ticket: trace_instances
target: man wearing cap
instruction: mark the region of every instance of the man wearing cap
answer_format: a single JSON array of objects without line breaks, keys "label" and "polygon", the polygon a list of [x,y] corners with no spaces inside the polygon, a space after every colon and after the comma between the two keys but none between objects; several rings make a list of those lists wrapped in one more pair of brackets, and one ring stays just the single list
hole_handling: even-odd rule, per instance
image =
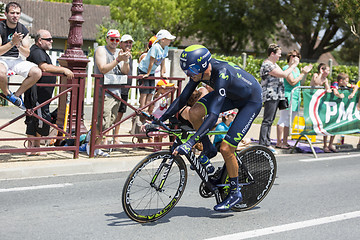
[{"label": "man wearing cap", "polygon": [[[126,34],[121,37],[119,47],[125,52],[129,52],[131,53],[132,46],[134,41],[131,35],[127,34]],[[123,114],[126,112],[127,106],[122,101],[121,103],[118,112],[117,119],[116,117],[115,123],[119,122],[122,118]],[[121,88],[121,98],[126,101],[128,100],[128,96],[129,90],[128,88]],[[127,75],[132,75],[132,69],[133,71],[132,64],[132,56],[130,55],[129,60],[128,58],[129,64],[129,71]],[[119,135],[120,133],[120,125],[115,126],[115,135]],[[127,78],[127,84],[125,85],[131,85],[132,82],[132,78]],[[115,139],[115,143],[117,144],[121,144],[121,142],[117,136]]]},{"label": "man wearing cap", "polygon": [[[154,76],[156,68],[161,64],[161,69],[160,76],[165,79],[165,74],[166,70],[165,65],[165,61],[163,61],[168,55],[169,46],[172,40],[174,40],[176,37],[170,34],[170,32],[166,30],[160,30],[156,36],[157,40],[155,42],[152,46],[145,58],[140,62],[138,71],[140,76],[142,74],[144,79],[150,76]],[[152,96],[154,93],[154,89],[140,89],[140,107],[144,106],[151,101]],[[139,85],[144,86],[148,86],[155,87],[155,80],[142,79],[139,83]]]},{"label": "man wearing cap", "polygon": [[[94,74],[104,74],[104,78],[101,78],[101,84],[104,84],[104,79],[109,77],[115,77],[119,75],[127,75],[130,71],[130,60],[131,55],[130,51],[126,51],[117,48],[120,42],[120,34],[118,30],[111,29],[107,32],[106,41],[106,45],[98,47],[95,51],[94,60],[95,63],[94,68]],[[100,89],[99,88],[100,93],[99,98],[99,104],[98,113],[103,110],[102,128],[103,130],[109,128],[114,121],[118,113],[121,101],[120,101],[105,93],[104,102],[102,102],[102,98]],[[100,149],[95,149],[95,156],[101,156],[108,157],[109,155]],[[121,92],[120,88],[109,88],[107,89],[117,96],[121,96]],[[100,118],[96,127],[97,136],[100,132]],[[96,144],[100,144],[102,139],[96,139]],[[98,114],[99,117],[102,114]]]}]

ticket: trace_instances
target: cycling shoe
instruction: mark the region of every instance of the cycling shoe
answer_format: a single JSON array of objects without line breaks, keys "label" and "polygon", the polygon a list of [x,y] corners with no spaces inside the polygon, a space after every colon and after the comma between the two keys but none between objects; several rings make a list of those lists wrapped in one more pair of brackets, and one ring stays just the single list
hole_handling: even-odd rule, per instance
[{"label": "cycling shoe", "polygon": [[214,206],[214,210],[224,212],[229,210],[235,205],[241,202],[242,200],[242,195],[240,191],[240,190],[237,191],[233,193],[230,193],[224,200],[224,201]]}]

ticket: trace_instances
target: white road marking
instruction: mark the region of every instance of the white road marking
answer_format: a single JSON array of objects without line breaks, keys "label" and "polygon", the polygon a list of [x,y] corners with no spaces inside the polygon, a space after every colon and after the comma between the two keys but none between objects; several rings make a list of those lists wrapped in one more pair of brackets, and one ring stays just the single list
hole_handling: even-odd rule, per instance
[{"label": "white road marking", "polygon": [[235,240],[246,239],[263,236],[272,234],[277,233],[310,227],[340,221],[356,218],[360,217],[360,211],[356,211],[332,216],[304,221],[287,224],[276,226],[260,229],[232,234],[213,238],[207,239],[208,240],[223,240],[228,239]]},{"label": "white road marking", "polygon": [[43,189],[56,188],[60,188],[74,185],[70,183],[65,183],[63,184],[58,184],[44,185],[36,186],[24,187],[20,187],[4,189],[0,189],[0,193],[3,192],[10,192],[23,191],[34,190]]},{"label": "white road marking", "polygon": [[302,159],[298,161],[305,162],[311,162],[322,161],[331,160],[340,159],[356,157],[360,157],[360,154],[352,154],[348,155],[344,155],[334,156],[318,158],[306,159]]}]

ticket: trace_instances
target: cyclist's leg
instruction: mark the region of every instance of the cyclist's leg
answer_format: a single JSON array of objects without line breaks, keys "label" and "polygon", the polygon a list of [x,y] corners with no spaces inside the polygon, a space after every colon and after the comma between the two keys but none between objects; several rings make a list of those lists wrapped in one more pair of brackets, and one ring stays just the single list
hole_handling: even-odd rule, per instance
[{"label": "cyclist's leg", "polygon": [[[195,120],[190,120],[195,129],[199,128],[203,122],[203,117],[205,117],[208,113],[208,108],[212,103],[214,99],[213,94],[214,96],[214,92],[210,92],[202,98],[191,108],[190,113],[190,119],[192,116]],[[216,148],[211,142],[208,136],[206,135],[200,140],[203,144],[204,148],[204,153],[210,158],[211,158],[215,157],[217,153],[217,149]],[[231,100],[227,99],[226,99],[223,105],[221,112],[229,110],[236,108],[236,107]]]},{"label": "cyclist's leg", "polygon": [[198,102],[194,104],[189,111],[189,115],[190,119],[189,119],[194,128],[197,129],[200,127],[203,122],[202,118],[206,115],[206,110],[204,105]]},{"label": "cyclist's leg", "polygon": [[[209,174],[215,173],[215,169],[212,165],[209,160],[210,159],[216,156],[217,152],[216,148],[213,146],[210,140],[206,134],[205,136],[201,138],[201,141],[203,145],[203,151],[199,157],[200,161],[204,166]],[[190,119],[189,119],[191,123],[195,129],[199,129],[201,125],[203,122],[203,118],[206,114],[206,107],[202,104],[198,102],[193,105],[189,111],[189,115]],[[190,169],[194,170],[191,166]]]},{"label": "cyclist's leg", "polygon": [[[191,123],[195,129],[199,129],[200,127],[203,122],[203,118],[206,116],[207,112],[207,105],[200,101],[196,102],[191,108],[189,112],[190,120]],[[203,144],[204,149],[203,152],[205,153],[208,158],[212,158],[216,156],[217,152],[216,148],[213,145],[207,135],[204,135],[206,136],[202,137],[201,141]],[[209,95],[211,95],[211,92],[204,97],[204,99]],[[205,101],[206,104],[209,101]]]},{"label": "cyclist's leg", "polygon": [[242,197],[238,183],[238,171],[239,167],[234,153],[238,144],[247,133],[252,123],[260,111],[262,104],[258,102],[249,101],[245,102],[239,102],[238,107],[239,111],[235,118],[224,139],[220,147],[220,151],[225,161],[225,162],[229,176],[230,186],[230,193],[224,200],[224,201],[218,204],[214,208],[214,210],[219,211],[226,211],[238,203],[242,202]]}]

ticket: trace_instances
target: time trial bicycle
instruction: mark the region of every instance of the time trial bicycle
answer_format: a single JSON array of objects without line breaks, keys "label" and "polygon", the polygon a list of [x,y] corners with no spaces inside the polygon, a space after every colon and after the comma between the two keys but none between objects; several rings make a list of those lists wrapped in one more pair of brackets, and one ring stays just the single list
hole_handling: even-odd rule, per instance
[{"label": "time trial bicycle", "polygon": [[[190,151],[187,155],[172,155],[173,150],[178,146],[187,141],[196,131],[184,125],[178,129],[171,129],[163,123],[157,120],[162,129],[157,128],[147,129],[146,133],[158,131],[175,136],[175,141],[169,150],[164,150],[150,154],[138,163],[131,172],[124,184],[122,195],[122,203],[124,211],[130,219],[142,223],[153,222],[163,217],[172,210],[179,201],[185,189],[187,181],[187,168],[182,156],[184,156],[191,164],[202,181],[199,187],[199,192],[202,197],[206,198],[215,197],[217,205],[230,193],[229,185],[229,178],[225,164],[216,171],[213,175],[209,175],[206,170],[200,162],[194,151]],[[245,211],[253,208],[263,200],[269,192],[275,180],[277,169],[276,159],[274,155],[268,148],[258,145],[248,147],[235,153],[239,166],[239,183],[243,199],[244,200],[230,209],[234,211]],[[224,132],[214,131],[210,131],[208,135],[224,134]],[[156,119],[142,112],[149,119]]]}]

